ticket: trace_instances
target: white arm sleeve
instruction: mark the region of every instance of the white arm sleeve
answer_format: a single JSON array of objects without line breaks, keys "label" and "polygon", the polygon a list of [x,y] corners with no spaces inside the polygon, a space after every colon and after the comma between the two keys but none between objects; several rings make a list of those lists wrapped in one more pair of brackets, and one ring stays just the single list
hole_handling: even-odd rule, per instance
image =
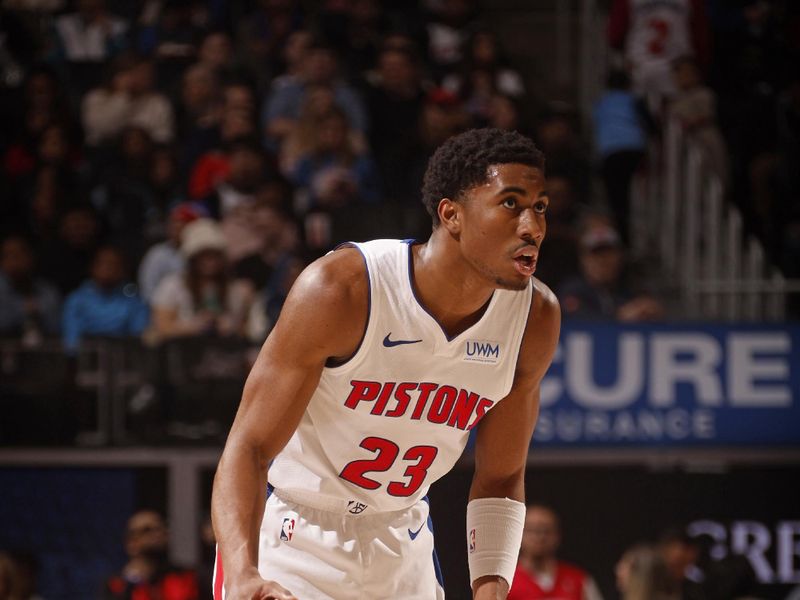
[{"label": "white arm sleeve", "polygon": [[523,503],[507,498],[479,498],[469,502],[467,508],[467,526],[468,560],[471,584],[480,577],[492,575],[504,577],[510,587],[513,580],[522,537],[526,509]]}]

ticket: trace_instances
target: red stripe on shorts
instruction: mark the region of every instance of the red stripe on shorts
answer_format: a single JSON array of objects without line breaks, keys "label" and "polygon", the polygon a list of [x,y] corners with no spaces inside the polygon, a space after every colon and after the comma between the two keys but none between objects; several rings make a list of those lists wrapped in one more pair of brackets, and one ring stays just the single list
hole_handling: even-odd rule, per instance
[{"label": "red stripe on shorts", "polygon": [[220,552],[217,546],[213,590],[213,600],[224,600],[223,583],[224,578],[222,561]]}]

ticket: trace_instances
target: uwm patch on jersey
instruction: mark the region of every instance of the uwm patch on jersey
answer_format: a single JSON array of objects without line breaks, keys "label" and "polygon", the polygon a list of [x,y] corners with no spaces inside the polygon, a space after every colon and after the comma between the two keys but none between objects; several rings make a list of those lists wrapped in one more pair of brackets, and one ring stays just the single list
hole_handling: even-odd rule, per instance
[{"label": "uwm patch on jersey", "polygon": [[495,341],[477,340],[467,340],[465,346],[465,350],[463,358],[464,361],[487,364],[497,364],[500,360],[501,348],[501,344]]},{"label": "uwm patch on jersey", "polygon": [[511,390],[519,351],[533,296],[533,285],[522,291],[495,289],[480,320],[457,335],[449,335],[416,296],[412,282],[413,252],[411,243],[394,240],[380,240],[354,246],[362,253],[369,282],[369,312],[362,341],[352,357],[342,364],[325,368],[296,432],[270,468],[270,482],[279,490],[291,491],[294,495],[342,500],[342,511],[351,514],[347,502],[359,503],[367,507],[360,514],[407,508],[423,497],[431,484],[449,471],[462,453],[470,433]]}]

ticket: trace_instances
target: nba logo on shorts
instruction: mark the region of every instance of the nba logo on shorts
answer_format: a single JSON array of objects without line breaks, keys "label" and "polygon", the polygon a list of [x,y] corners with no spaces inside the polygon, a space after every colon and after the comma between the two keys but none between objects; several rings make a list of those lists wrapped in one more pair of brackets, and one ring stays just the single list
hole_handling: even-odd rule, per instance
[{"label": "nba logo on shorts", "polygon": [[288,518],[284,518],[281,529],[280,538],[283,541],[291,541],[295,524],[295,520],[287,517]]},{"label": "nba logo on shorts", "polygon": [[474,552],[476,548],[476,531],[474,528],[470,530],[469,535],[469,543],[468,548],[470,553]]}]

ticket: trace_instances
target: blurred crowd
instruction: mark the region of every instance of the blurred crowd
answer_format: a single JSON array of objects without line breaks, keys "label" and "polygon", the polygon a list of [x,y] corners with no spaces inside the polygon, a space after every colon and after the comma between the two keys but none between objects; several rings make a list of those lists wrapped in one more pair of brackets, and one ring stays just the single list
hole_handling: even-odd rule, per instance
[{"label": "blurred crowd", "polygon": [[552,202],[549,246],[541,261],[540,277],[555,289],[563,288],[568,311],[580,316],[631,319],[661,316],[661,308],[626,281],[625,222],[603,209],[602,197],[592,193],[593,165],[574,110],[532,100],[523,76],[507,58],[497,35],[482,22],[478,5],[468,0],[420,2],[253,0],[229,3],[210,0],[153,0],[141,3],[122,0],[4,0],[0,28],[0,182],[2,186],[0,268],[0,336],[18,339],[31,348],[44,338],[60,336],[67,351],[74,353],[82,336],[141,336],[149,342],[196,334],[240,337],[259,344],[271,328],[292,282],[306,264],[344,240],[378,237],[425,237],[430,226],[418,200],[427,159],[444,139],[471,126],[491,126],[528,132],[547,153]]},{"label": "blurred crowd", "polygon": [[43,339],[57,337],[71,354],[85,336],[136,336],[149,343],[195,335],[238,337],[258,344],[266,337],[295,278],[304,266],[342,241],[384,237],[426,237],[430,224],[418,201],[426,162],[440,142],[465,128],[486,126],[521,130],[546,152],[550,203],[547,240],[536,274],[559,294],[566,317],[636,321],[669,316],[651,288],[653,272],[633,265],[629,255],[632,179],[646,164],[648,144],[663,135],[666,120],[674,117],[702,148],[708,165],[744,212],[748,226],[764,239],[772,257],[790,277],[800,269],[800,82],[798,78],[798,8],[783,0],[612,1],[607,38],[612,51],[607,88],[594,104],[591,131],[582,131],[579,113],[565,103],[552,102],[509,60],[499,36],[475,0],[376,1],[219,0],[4,0],[0,23],[0,335],[34,347]]},{"label": "blurred crowd", "polygon": [[[646,321],[680,316],[654,266],[631,260],[631,207],[641,200],[632,184],[637,174],[650,169],[648,148],[658,145],[669,119],[676,119],[703,150],[708,170],[717,176],[786,275],[800,275],[800,99],[798,83],[799,6],[784,0],[641,0],[615,0],[609,4],[607,89],[597,98],[588,122],[564,102],[556,102],[507,56],[497,15],[474,0],[394,1],[206,0],[0,0],[0,337],[5,352],[64,351],[71,366],[87,339],[123,338],[161,349],[180,346],[184,354],[194,338],[259,346],[274,325],[290,287],[305,265],[343,241],[390,237],[426,239],[431,225],[419,197],[427,160],[446,138],[467,128],[486,126],[518,130],[532,137],[546,154],[549,199],[547,236],[536,274],[558,294],[564,318]],[[138,363],[150,378],[130,400],[132,406],[161,406],[166,413],[182,383],[169,380],[176,364],[154,352]],[[226,373],[238,385],[227,347],[198,359],[191,372]],[[68,398],[74,368],[68,365],[60,395]],[[30,397],[28,391],[2,388],[9,399]],[[7,425],[0,437],[10,436],[17,427]],[[93,421],[89,408],[79,422]]]},{"label": "blurred crowd", "polygon": [[747,231],[759,237],[772,260],[789,277],[800,276],[800,69],[800,6],[788,0],[612,0],[606,37],[613,54],[606,93],[595,106],[595,132],[601,169],[610,203],[624,237],[628,224],[621,210],[630,178],[643,160],[647,137],[661,137],[666,119],[674,119],[702,150],[708,172],[717,175],[727,192],[727,199],[741,210]]},{"label": "blurred crowd", "polygon": [[[666,529],[656,540],[634,542],[617,558],[614,573],[616,597],[622,600],[760,600],[755,593],[759,586],[755,570],[746,556],[732,553],[714,557],[713,542],[708,536],[691,537],[683,527]],[[215,565],[215,540],[209,517],[200,526],[201,556],[197,565],[178,565],[169,559],[170,534],[167,522],[157,509],[144,508],[131,515],[122,534],[122,541],[127,558],[117,571],[96,582],[97,600],[211,600]],[[604,600],[592,574],[580,566],[563,559],[560,554],[562,527],[558,514],[552,506],[531,503],[527,508],[524,529],[517,566],[508,600]],[[0,600],[40,600],[36,593],[36,563],[29,555],[0,553]],[[790,592],[786,600],[794,600],[799,589]]]}]

